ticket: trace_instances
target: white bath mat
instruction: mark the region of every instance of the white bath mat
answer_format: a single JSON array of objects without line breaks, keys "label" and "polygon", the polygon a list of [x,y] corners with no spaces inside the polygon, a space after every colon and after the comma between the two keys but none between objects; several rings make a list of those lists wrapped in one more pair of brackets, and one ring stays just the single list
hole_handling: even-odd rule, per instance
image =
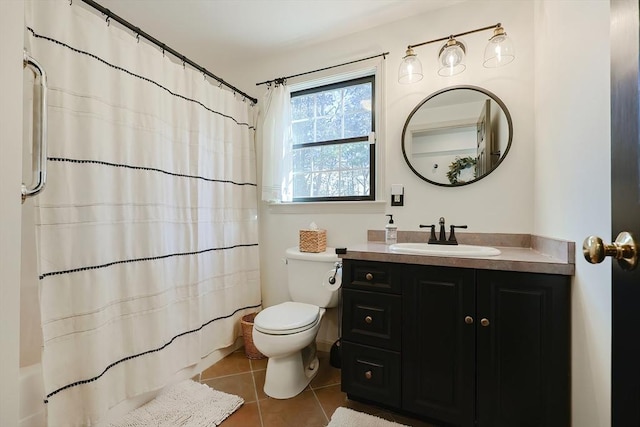
[{"label": "white bath mat", "polygon": [[370,427],[408,427],[408,426],[389,421],[369,414],[358,412],[344,407],[340,407],[335,410],[327,427],[361,427],[365,426]]},{"label": "white bath mat", "polygon": [[110,425],[110,427],[210,427],[217,426],[243,404],[244,400],[240,397],[212,389],[208,386],[190,380],[186,380],[168,387],[155,398],[141,407],[129,413],[119,421]]}]

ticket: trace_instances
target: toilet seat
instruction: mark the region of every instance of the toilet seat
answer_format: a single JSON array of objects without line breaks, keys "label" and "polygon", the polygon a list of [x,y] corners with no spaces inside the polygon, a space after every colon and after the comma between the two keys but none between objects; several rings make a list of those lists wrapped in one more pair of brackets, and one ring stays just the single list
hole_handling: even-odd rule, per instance
[{"label": "toilet seat", "polygon": [[286,335],[293,334],[304,331],[313,327],[318,323],[319,319],[320,308],[314,305],[297,302],[284,302],[267,308],[258,313],[254,320],[254,328],[258,331],[266,334],[277,335]]}]

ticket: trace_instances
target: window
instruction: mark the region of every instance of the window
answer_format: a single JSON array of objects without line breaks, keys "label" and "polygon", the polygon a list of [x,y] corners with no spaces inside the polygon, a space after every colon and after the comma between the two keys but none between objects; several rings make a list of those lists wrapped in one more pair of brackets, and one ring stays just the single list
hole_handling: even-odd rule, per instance
[{"label": "window", "polygon": [[360,78],[298,91],[291,94],[292,127],[293,141],[292,151],[293,165],[293,202],[375,200],[375,113],[375,75]]}]

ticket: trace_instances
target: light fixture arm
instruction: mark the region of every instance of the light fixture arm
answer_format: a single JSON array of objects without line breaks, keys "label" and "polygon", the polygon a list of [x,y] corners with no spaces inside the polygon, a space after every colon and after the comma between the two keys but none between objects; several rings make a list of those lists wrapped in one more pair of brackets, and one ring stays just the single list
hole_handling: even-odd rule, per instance
[{"label": "light fixture arm", "polygon": [[437,42],[449,40],[451,38],[455,38],[470,34],[487,30],[492,29],[496,29],[501,27],[501,23],[497,23],[497,24],[480,28],[473,30],[468,31],[461,33],[439,38],[416,44],[412,45],[408,45],[407,49],[411,49],[425,45]]}]

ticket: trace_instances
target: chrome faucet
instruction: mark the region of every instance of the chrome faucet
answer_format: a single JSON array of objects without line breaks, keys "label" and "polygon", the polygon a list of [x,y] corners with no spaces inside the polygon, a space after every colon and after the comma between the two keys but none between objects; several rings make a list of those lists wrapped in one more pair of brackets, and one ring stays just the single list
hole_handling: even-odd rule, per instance
[{"label": "chrome faucet", "polygon": [[450,226],[450,230],[449,239],[446,238],[445,221],[445,217],[440,217],[439,220],[439,237],[436,237],[435,228],[435,224],[429,225],[419,225],[420,228],[431,228],[430,237],[428,241],[429,244],[452,245],[458,245],[458,243],[454,233],[455,228],[461,228],[466,229],[468,225],[460,225],[462,226],[452,225]]}]

